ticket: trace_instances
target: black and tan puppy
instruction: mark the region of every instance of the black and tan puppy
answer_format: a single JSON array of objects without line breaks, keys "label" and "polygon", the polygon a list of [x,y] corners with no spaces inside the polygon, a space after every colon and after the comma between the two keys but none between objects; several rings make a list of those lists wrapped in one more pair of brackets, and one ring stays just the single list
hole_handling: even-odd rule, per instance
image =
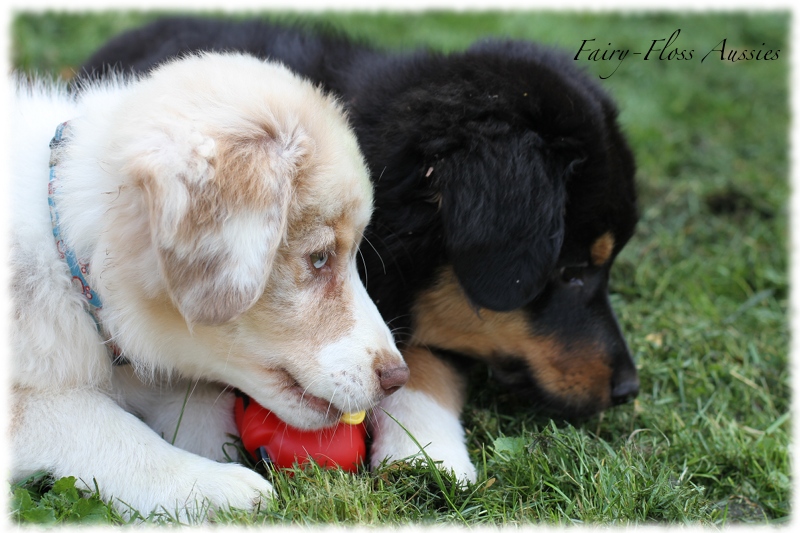
[{"label": "black and tan puppy", "polygon": [[[524,41],[487,41],[448,55],[425,51],[397,55],[376,50],[334,34],[251,21],[239,22],[172,17],[117,37],[87,62],[83,76],[103,75],[108,69],[146,71],[168,58],[194,50],[236,50],[279,61],[342,97],[371,171],[377,205],[361,250],[364,260],[362,278],[385,320],[404,336],[399,342],[412,373],[407,386],[380,404],[421,442],[430,456],[464,479],[475,480],[476,472],[469,459],[459,418],[464,402],[464,381],[457,370],[459,357],[480,359],[495,368],[495,374],[529,398],[532,407],[570,416],[588,415],[629,400],[638,393],[638,375],[608,299],[608,278],[614,259],[633,233],[637,218],[633,155],[619,127],[615,105],[600,87],[561,53]],[[383,411],[375,410],[371,464],[412,456],[418,449]]]}]

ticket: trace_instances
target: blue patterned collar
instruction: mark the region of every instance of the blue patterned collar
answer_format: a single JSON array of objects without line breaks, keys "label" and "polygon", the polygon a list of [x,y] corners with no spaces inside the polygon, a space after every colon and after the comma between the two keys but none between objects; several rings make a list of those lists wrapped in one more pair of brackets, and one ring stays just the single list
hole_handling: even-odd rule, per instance
[{"label": "blue patterned collar", "polygon": [[67,264],[71,272],[73,283],[83,296],[88,305],[87,310],[95,322],[98,332],[105,341],[114,362],[119,364],[122,360],[119,348],[111,341],[100,320],[99,313],[102,309],[102,303],[99,298],[86,279],[89,271],[89,258],[78,258],[73,250],[67,246],[61,235],[59,219],[55,201],[55,192],[59,184],[58,174],[59,152],[57,148],[64,142],[65,132],[68,127],[68,122],[64,122],[57,127],[55,134],[49,145],[51,150],[49,169],[48,201],[56,247],[59,255]]},{"label": "blue patterned collar", "polygon": [[68,123],[64,122],[57,127],[55,135],[50,143],[51,152],[48,193],[48,200],[54,236],[60,257],[65,260],[69,267],[73,277],[73,281],[79,288],[89,306],[89,312],[95,317],[95,321],[99,323],[96,314],[102,307],[102,303],[97,295],[92,289],[85,277],[88,273],[89,261],[86,257],[80,259],[76,257],[74,250],[68,248],[60,234],[60,227],[58,213],[56,207],[54,195],[58,185],[58,176],[57,172],[58,156],[56,149],[63,141],[64,133]]}]

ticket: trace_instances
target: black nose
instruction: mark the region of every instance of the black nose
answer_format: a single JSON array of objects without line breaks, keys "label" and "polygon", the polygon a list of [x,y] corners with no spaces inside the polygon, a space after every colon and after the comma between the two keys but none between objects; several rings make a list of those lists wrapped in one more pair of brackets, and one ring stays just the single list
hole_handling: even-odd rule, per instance
[{"label": "black nose", "polygon": [[639,378],[634,368],[632,372],[623,372],[619,375],[615,375],[613,380],[611,397],[613,405],[620,405],[629,402],[637,396],[639,391]]}]

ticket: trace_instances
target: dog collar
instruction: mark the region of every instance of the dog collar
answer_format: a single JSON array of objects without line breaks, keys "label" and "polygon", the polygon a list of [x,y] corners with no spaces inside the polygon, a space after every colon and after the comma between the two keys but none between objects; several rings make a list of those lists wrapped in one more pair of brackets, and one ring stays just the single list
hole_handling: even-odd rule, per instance
[{"label": "dog collar", "polygon": [[102,303],[96,293],[89,284],[86,278],[89,271],[89,258],[78,258],[73,250],[67,246],[60,232],[59,218],[55,200],[55,194],[59,182],[57,169],[60,157],[60,152],[58,148],[64,140],[65,131],[68,126],[68,122],[63,122],[57,128],[55,134],[49,145],[50,149],[48,196],[48,201],[54,237],[59,257],[67,263],[72,275],[72,282],[83,296],[88,305],[87,310],[94,320],[98,332],[104,340],[114,363],[118,364],[124,361],[117,345],[110,341],[110,337],[103,327],[98,314],[102,309]]}]

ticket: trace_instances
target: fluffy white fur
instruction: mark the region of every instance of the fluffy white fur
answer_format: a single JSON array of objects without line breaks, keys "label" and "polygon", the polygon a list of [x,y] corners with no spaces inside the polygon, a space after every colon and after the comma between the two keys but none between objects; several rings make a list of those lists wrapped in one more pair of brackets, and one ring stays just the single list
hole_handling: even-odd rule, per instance
[{"label": "fluffy white fur", "polygon": [[[453,472],[457,479],[474,483],[476,479],[476,470],[469,457],[465,442],[464,430],[457,413],[453,413],[422,391],[404,388],[381,402],[380,408],[374,410],[372,427],[374,435],[371,450],[371,461],[373,468],[385,461],[418,460],[427,461],[421,452],[419,446],[423,448],[426,454],[442,469]],[[409,437],[408,432],[415,437],[417,444]]]},{"label": "fluffy white fur", "polygon": [[[159,509],[202,518],[218,507],[253,508],[272,488],[261,476],[237,464],[222,464],[199,455],[221,460],[220,440],[232,429],[230,386],[237,387],[293,425],[312,429],[335,423],[342,412],[370,409],[399,383],[381,383],[381,371],[406,369],[389,333],[355,274],[355,251],[371,212],[371,187],[358,147],[338,104],[284,68],[243,56],[209,54],[170,63],[142,80],[116,80],[84,88],[76,99],[59,86],[14,80],[12,120],[12,393],[11,404],[12,478],[19,479],[43,469],[59,477],[72,475],[125,510],[129,506],[145,514]],[[90,283],[103,301],[102,321],[132,366],[112,368],[110,357],[55,245],[47,202],[49,144],[58,123],[71,121],[59,168],[61,184],[56,197],[64,238],[77,254],[91,259]],[[195,453],[170,445],[176,428],[170,416],[194,379],[202,382],[194,392],[175,442]],[[331,258],[324,268],[313,267],[308,255],[323,252]]]}]

